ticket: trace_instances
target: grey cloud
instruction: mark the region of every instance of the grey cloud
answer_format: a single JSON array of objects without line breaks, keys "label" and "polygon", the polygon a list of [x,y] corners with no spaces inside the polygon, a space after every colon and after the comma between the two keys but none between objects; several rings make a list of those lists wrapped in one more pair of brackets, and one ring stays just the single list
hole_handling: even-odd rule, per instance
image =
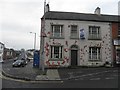
[{"label": "grey cloud", "polygon": [[12,23],[2,23],[1,26],[1,30],[4,31],[11,31],[24,32],[24,33],[27,32],[31,31],[35,29],[37,30],[35,31],[39,30],[39,27],[34,28],[33,26],[25,26],[20,24]]},{"label": "grey cloud", "polygon": [[[41,25],[41,21],[40,18],[42,17],[44,10],[43,11],[44,0],[0,0],[0,17],[3,17],[1,18],[0,19],[0,26],[1,31],[0,33],[2,33],[3,42],[8,42],[6,45],[6,46],[11,47],[19,48],[19,49],[24,47],[25,48],[33,48],[33,45],[34,35],[29,33],[30,31],[35,32],[38,34],[39,34]],[[101,7],[102,13],[105,14],[109,13],[110,14],[117,14],[117,9],[118,9],[117,5],[119,0],[50,0],[50,5],[50,10],[55,11],[63,11],[72,12],[89,13],[93,13],[95,8],[98,6]],[[37,48],[39,48],[39,36],[37,39]],[[49,0],[45,0],[48,2]]]}]

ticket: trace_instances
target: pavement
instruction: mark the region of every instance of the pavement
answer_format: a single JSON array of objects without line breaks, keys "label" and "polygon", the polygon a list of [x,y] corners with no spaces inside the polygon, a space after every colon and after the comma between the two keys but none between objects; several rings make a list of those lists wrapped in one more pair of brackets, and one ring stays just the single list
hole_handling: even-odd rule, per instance
[{"label": "pavement", "polygon": [[[67,68],[51,69],[45,69],[45,70],[44,74],[43,71],[38,68],[33,67],[33,61],[28,62],[28,64],[24,67],[14,67],[13,69],[12,65],[13,61],[12,59],[9,63],[5,62],[2,66],[2,73],[3,75],[11,78],[24,80],[29,81],[36,81],[47,80],[47,81],[51,80],[55,81],[54,80],[56,81],[57,79],[58,81],[65,80],[70,80],[80,78],[82,77],[96,75],[101,73],[105,73],[107,69],[107,72],[111,72],[108,70],[113,70],[115,69],[116,71],[116,68],[108,68],[106,69],[105,67],[95,68],[83,67],[71,68]],[[100,71],[98,72],[96,74],[96,71]]]},{"label": "pavement", "polygon": [[16,79],[18,79],[30,81],[46,80],[60,80],[59,73],[58,75],[58,70],[56,69],[45,69],[45,71],[44,72],[38,68],[37,67],[33,67],[33,61],[32,60],[29,62],[28,63],[25,67],[12,67],[12,62],[13,64],[14,60],[8,60],[10,61],[5,61],[2,65],[2,73],[4,76]]}]

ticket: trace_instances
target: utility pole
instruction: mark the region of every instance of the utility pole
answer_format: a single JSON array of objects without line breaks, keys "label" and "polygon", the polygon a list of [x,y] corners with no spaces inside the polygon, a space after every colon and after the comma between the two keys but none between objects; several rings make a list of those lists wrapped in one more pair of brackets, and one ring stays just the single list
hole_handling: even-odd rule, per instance
[{"label": "utility pole", "polygon": [[42,65],[41,63],[43,73],[45,71],[44,62],[44,52],[45,54],[44,49],[44,39],[45,35],[44,37],[45,29],[45,16],[46,4],[46,0],[44,2],[44,11],[43,22],[42,20],[43,26],[42,30],[41,34],[42,32],[41,37],[42,41],[41,42],[42,45],[41,50],[42,48],[41,52],[42,56],[41,55],[42,59],[41,57],[42,60],[41,61]]}]

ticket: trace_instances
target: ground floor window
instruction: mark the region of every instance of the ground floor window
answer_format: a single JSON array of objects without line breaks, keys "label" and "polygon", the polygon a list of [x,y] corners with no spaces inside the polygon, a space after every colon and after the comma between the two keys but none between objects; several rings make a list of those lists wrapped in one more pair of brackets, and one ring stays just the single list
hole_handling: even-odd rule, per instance
[{"label": "ground floor window", "polygon": [[116,64],[119,64],[120,62],[120,49],[117,49],[116,54]]},{"label": "ground floor window", "polygon": [[51,58],[54,59],[58,59],[62,58],[62,48],[64,47],[60,46],[51,46]]},{"label": "ground floor window", "polygon": [[99,47],[89,47],[89,60],[100,60],[101,53],[100,52],[101,48]]}]

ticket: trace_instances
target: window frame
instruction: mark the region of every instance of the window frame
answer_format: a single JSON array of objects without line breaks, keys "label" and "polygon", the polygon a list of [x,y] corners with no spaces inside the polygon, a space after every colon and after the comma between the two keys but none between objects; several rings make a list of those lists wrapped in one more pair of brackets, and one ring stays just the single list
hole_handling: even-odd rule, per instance
[{"label": "window frame", "polygon": [[[101,61],[101,47],[89,47],[89,61]],[[94,51],[95,49],[98,51]],[[94,52],[95,52],[95,53],[94,54]],[[95,54],[96,54],[96,55],[95,56]],[[93,50],[93,49],[94,49],[94,50]]]},{"label": "window frame", "polygon": [[[56,38],[54,39],[64,39],[64,32],[63,28],[64,30],[64,25],[60,24],[55,24],[51,25],[51,33],[52,33],[50,38],[52,39]],[[57,27],[58,25],[60,27],[59,30],[60,28],[59,33],[60,31],[59,35],[61,36],[56,35],[58,36],[55,36],[55,25]]]},{"label": "window frame", "polygon": [[[70,28],[70,39],[79,39],[78,34],[78,25],[71,25]],[[74,36],[73,34],[72,36],[73,32],[71,31],[75,31],[75,27],[76,29],[76,36],[74,32]]]},{"label": "window frame", "polygon": [[88,40],[101,40],[101,27],[99,26],[89,26],[88,33]]},{"label": "window frame", "polygon": [[[51,45],[50,48],[51,49],[50,52],[50,60],[58,60],[56,61],[60,60],[63,60],[63,46],[61,45]],[[60,52],[56,53],[55,52],[55,47],[59,47],[59,51]],[[58,55],[56,54],[60,54],[58,56],[60,57],[56,58],[55,59],[55,54]]]}]

